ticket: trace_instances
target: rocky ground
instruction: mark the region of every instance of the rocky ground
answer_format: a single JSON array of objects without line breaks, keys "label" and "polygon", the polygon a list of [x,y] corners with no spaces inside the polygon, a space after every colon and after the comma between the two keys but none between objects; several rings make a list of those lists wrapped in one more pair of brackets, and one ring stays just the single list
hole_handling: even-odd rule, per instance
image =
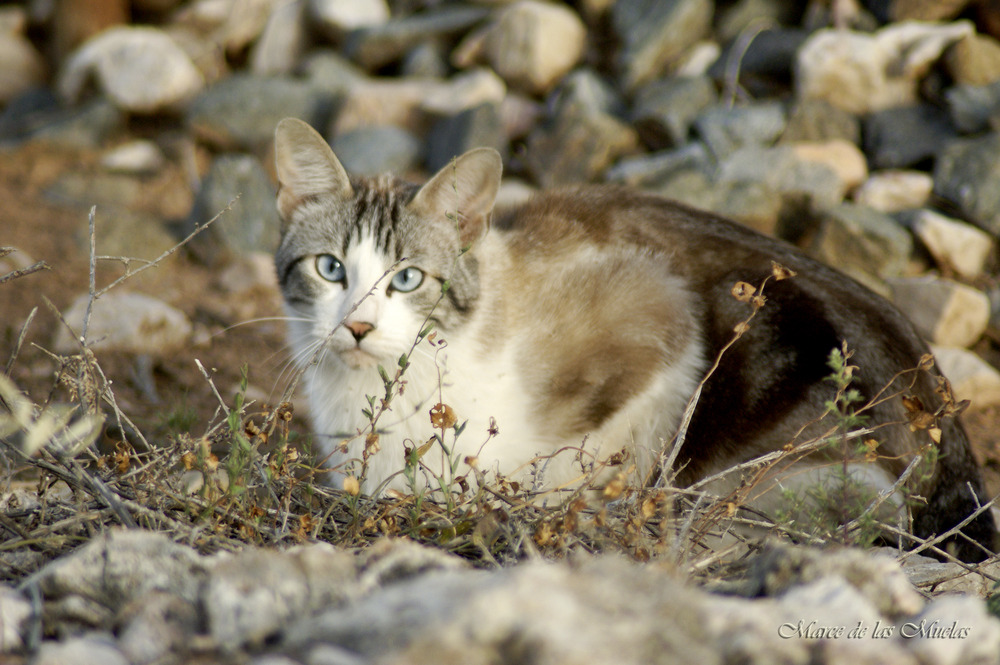
[{"label": "rocky ground", "polygon": [[[204,493],[194,509],[163,473],[188,470],[212,485],[212,454],[225,461],[242,419],[222,437],[237,392],[256,402],[247,419],[270,424],[291,377],[269,255],[277,236],[270,140],[278,119],[302,117],[326,134],[348,170],[365,173],[391,170],[420,178],[472,146],[493,145],[505,156],[504,198],[515,200],[534,188],[588,181],[624,182],[707,208],[793,242],[891,298],[925,333],[959,397],[973,400],[965,417],[993,494],[1000,492],[1000,287],[995,238],[1000,229],[1000,7],[993,1],[580,0],[573,3],[417,0],[69,0],[0,6],[0,244],[17,250],[0,256],[0,358],[7,377],[39,407],[5,439],[23,446],[51,408],[79,402],[106,416],[94,445],[75,466],[42,456],[48,468],[4,454],[0,480],[0,629],[0,658],[21,662],[331,662],[700,662],[1000,662],[1000,625],[977,599],[920,597],[957,589],[985,598],[997,573],[911,558],[905,568],[849,550],[830,557],[829,569],[769,587],[760,568],[818,555],[810,550],[768,550],[714,580],[700,565],[623,536],[613,550],[648,564],[603,560],[483,570],[497,559],[562,558],[578,509],[532,518],[529,547],[507,526],[508,558],[454,545],[462,558],[408,544],[371,545],[379,532],[445,543],[439,522],[409,523],[390,505],[357,526],[358,506],[340,494],[346,517],[327,518],[293,489],[226,503]],[[883,641],[797,632],[815,618],[819,627],[894,627]],[[66,323],[79,335],[90,294],[112,286],[93,306],[86,338],[97,362],[66,360],[82,352]],[[300,408],[282,436],[294,443],[308,429]],[[954,630],[906,639],[906,623]],[[107,530],[112,524],[145,527],[162,533]],[[887,585],[866,588],[853,567]],[[217,216],[215,221],[176,250],[177,243]],[[91,242],[100,258],[90,270]]]}]

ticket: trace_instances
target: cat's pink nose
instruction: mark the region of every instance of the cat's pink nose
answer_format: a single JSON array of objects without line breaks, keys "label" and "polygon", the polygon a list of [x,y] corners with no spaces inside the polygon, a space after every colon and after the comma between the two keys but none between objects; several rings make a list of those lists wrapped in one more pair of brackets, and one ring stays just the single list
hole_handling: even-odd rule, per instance
[{"label": "cat's pink nose", "polygon": [[344,324],[345,326],[351,333],[357,342],[360,342],[369,332],[375,328],[373,324],[365,322],[360,322],[352,321]]}]

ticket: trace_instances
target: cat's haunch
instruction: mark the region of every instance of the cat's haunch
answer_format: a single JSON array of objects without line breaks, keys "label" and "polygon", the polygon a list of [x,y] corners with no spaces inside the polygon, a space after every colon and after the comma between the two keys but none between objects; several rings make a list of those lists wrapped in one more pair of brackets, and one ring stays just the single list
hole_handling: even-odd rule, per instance
[{"label": "cat's haunch", "polygon": [[[347,474],[361,479],[363,492],[413,491],[431,480],[465,474],[470,462],[540,491],[604,481],[624,471],[637,483],[654,477],[700,382],[701,390],[672,469],[672,482],[684,488],[769,452],[788,451],[777,463],[719,477],[701,488],[774,516],[794,494],[813,510],[841,510],[845,492],[823,505],[825,488],[832,483],[850,484],[859,503],[894,488],[875,516],[893,524],[912,514],[912,531],[921,538],[948,531],[987,501],[963,425],[940,405],[939,376],[924,356],[930,352],[910,322],[886,300],[793,247],[724,219],[641,191],[611,186],[586,186],[539,193],[522,205],[494,209],[503,167],[496,150],[470,150],[418,187],[390,177],[349,177],[324,138],[303,122],[286,118],[277,127],[275,148],[283,238],[274,259],[290,319],[289,334],[296,360],[304,368],[316,444],[337,485]],[[831,377],[847,368],[856,409],[872,432],[858,441],[823,443],[839,426],[827,408],[845,395]],[[988,509],[966,525],[952,549],[966,560],[981,560],[993,546],[996,527]],[[914,404],[933,417],[933,427],[912,428]],[[894,490],[897,479],[919,454],[921,470]],[[845,348],[854,354],[838,368],[830,365],[831,352]],[[748,284],[764,292],[735,298],[736,283]]]}]

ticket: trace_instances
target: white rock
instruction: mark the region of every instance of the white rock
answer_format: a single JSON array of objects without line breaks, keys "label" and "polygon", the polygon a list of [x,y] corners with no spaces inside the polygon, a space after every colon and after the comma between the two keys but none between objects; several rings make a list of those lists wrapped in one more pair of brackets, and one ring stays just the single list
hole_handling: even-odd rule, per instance
[{"label": "white rock", "polygon": [[249,60],[250,70],[257,75],[287,74],[293,71],[310,45],[309,32],[307,28],[305,14],[305,0],[290,0],[275,6],[260,36],[252,47]]},{"label": "white rock", "polygon": [[59,92],[70,101],[76,101],[83,92],[89,80],[94,78],[102,92],[121,109],[131,112],[146,113],[181,107],[204,87],[204,79],[185,52],[168,35],[154,28],[138,27],[117,27],[105,31],[90,39],[69,58],[60,73],[57,85]]},{"label": "white rock", "polygon": [[932,663],[936,665],[954,665],[976,663],[997,663],[1000,650],[1000,620],[987,613],[985,603],[979,598],[968,596],[946,596],[935,601],[918,617],[900,624],[899,635],[905,640],[909,651],[915,655],[921,663]]},{"label": "white rock", "polygon": [[948,24],[907,22],[890,25],[873,34],[845,30],[825,29],[814,32],[798,51],[795,70],[795,79],[798,97],[806,99],[822,99],[837,107],[852,113],[863,114],[917,101],[919,80],[941,56],[948,46],[975,32],[973,24],[967,20]]},{"label": "white rock", "polygon": [[162,151],[154,142],[146,140],[135,140],[117,147],[105,153],[101,159],[101,165],[109,171],[134,174],[152,173],[160,169],[166,161]]},{"label": "white rock", "polygon": [[[183,312],[157,299],[137,293],[111,291],[94,302],[87,334],[90,347],[95,350],[110,349],[140,354],[161,355],[179,349],[187,343],[192,331],[191,323]],[[89,298],[88,294],[82,294],[62,316],[78,335],[81,331]],[[79,345],[62,325],[58,331],[54,343],[55,349],[62,353],[79,353]]]},{"label": "white rock", "polygon": [[1000,372],[973,352],[961,348],[934,346],[932,350],[939,368],[950,381],[956,397],[960,400],[967,399],[971,400],[973,408],[980,408],[1000,404]]},{"label": "white rock", "polygon": [[13,652],[23,647],[22,634],[22,628],[32,614],[31,604],[20,593],[5,585],[0,585],[0,654]]},{"label": "white rock", "polygon": [[186,28],[202,36],[209,44],[221,46],[226,53],[235,53],[242,50],[260,35],[273,8],[290,0],[195,0],[184,5],[172,19],[173,25]]},{"label": "white rock", "polygon": [[35,86],[41,85],[45,79],[46,68],[44,60],[28,39],[18,34],[0,33],[0,107],[18,95]]},{"label": "white rock", "polygon": [[390,10],[385,0],[308,0],[308,7],[309,13],[316,25],[325,33],[334,38],[338,38],[346,32],[355,29],[373,25],[377,25],[387,21],[390,17]]},{"label": "white rock", "polygon": [[887,170],[872,173],[868,178],[853,194],[856,202],[887,213],[920,208],[926,204],[933,190],[933,177],[926,172],[905,170]]},{"label": "white rock", "polygon": [[495,20],[482,31],[472,34],[456,49],[453,59],[455,65],[463,69],[478,61],[485,61],[513,88],[536,94],[545,93],[579,62],[583,54],[586,38],[586,29],[580,18],[568,7],[532,0],[521,0],[501,10]]},{"label": "white rock", "polygon": [[887,280],[891,289],[893,302],[911,319],[918,329],[931,343],[943,346],[968,347],[979,339],[987,327],[990,315],[990,301],[983,292],[952,280],[930,276],[906,278],[891,278]]},{"label": "white rock", "polygon": [[867,162],[865,156],[855,144],[843,139],[816,142],[805,141],[788,144],[797,158],[802,161],[815,162],[827,165],[839,176],[844,188],[844,193],[853,189],[865,181],[868,175]]},{"label": "white rock", "polygon": [[914,231],[940,266],[950,268],[963,277],[970,279],[979,276],[982,272],[986,261],[993,251],[994,244],[991,236],[983,231],[966,223],[942,215],[934,211],[925,209],[920,211],[914,223]]}]

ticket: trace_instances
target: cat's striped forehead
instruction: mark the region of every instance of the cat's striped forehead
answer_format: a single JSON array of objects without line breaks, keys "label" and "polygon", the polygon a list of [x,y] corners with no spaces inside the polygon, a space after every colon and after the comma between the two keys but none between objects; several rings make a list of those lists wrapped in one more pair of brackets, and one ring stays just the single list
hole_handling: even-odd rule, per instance
[{"label": "cat's striped forehead", "polygon": [[406,240],[412,225],[412,217],[406,207],[413,197],[416,187],[388,175],[366,178],[352,178],[353,198],[344,202],[344,207],[337,221],[340,228],[340,250],[345,255],[351,246],[366,238],[372,238],[376,249],[395,260],[403,258]]}]

